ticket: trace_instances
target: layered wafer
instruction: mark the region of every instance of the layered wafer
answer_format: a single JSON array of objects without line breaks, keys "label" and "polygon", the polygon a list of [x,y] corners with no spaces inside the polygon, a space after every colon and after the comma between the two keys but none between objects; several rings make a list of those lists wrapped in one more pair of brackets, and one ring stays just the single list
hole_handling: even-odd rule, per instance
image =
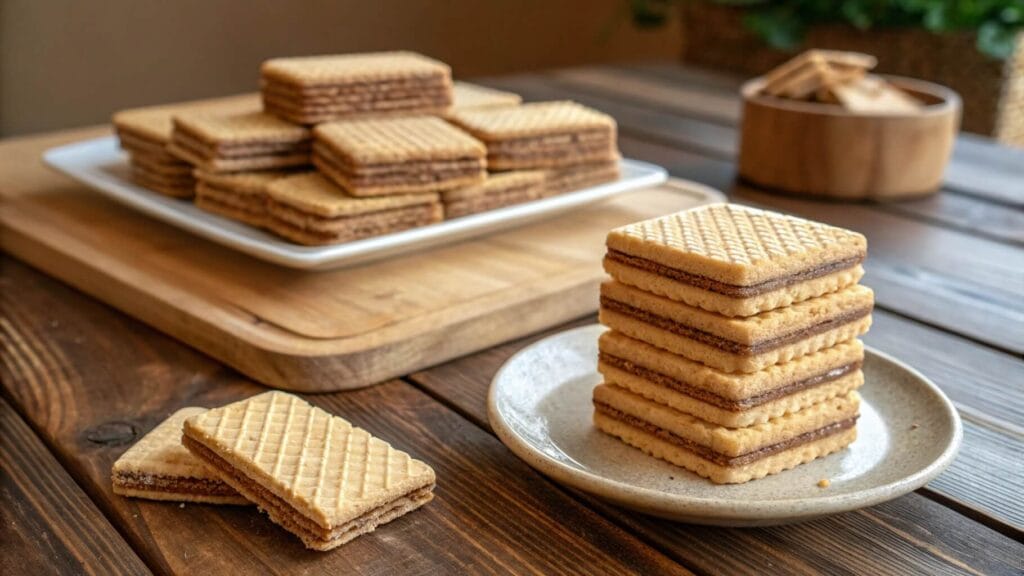
[{"label": "layered wafer", "polygon": [[461,81],[453,81],[453,102],[446,114],[450,114],[462,110],[497,108],[521,105],[522,99],[518,94]]},{"label": "layered wafer", "polygon": [[192,198],[196,182],[192,176],[192,166],[187,162],[171,154],[168,149],[173,133],[173,116],[183,112],[197,110],[256,111],[260,106],[259,96],[255,94],[241,95],[216,99],[146,107],[123,110],[115,113],[112,120],[121,146],[129,155],[133,178],[139,185],[166,195],[183,198]]},{"label": "layered wafer", "polygon": [[184,447],[181,440],[184,420],[205,412],[205,408],[189,407],[177,411],[128,449],[115,463],[112,470],[112,483],[114,493],[125,496],[167,501],[221,504],[246,504],[250,503]]},{"label": "layered wafer", "polygon": [[275,116],[258,111],[231,113],[201,110],[174,114],[172,139],[168,149],[171,154],[206,172],[235,172],[296,167],[310,164],[311,134],[308,128],[287,122]]},{"label": "layered wafer", "polygon": [[653,293],[728,316],[748,316],[797,303],[856,284],[863,275],[862,262],[866,256],[866,239],[859,233],[786,215],[729,204],[714,204],[617,228],[608,234],[604,269],[617,281]]},{"label": "layered wafer", "polygon": [[443,219],[443,208],[438,194],[410,194],[363,198],[349,196],[340,188],[318,173],[306,173],[278,179],[265,186],[267,197],[265,227],[286,239],[305,245],[320,245],[344,242],[436,223]]},{"label": "layered wafer", "polygon": [[338,121],[319,125],[314,129],[313,161],[318,170],[353,196],[374,196],[439,192],[482,182],[486,176],[486,150],[482,143],[438,117],[426,116],[412,116],[397,118],[379,118]]},{"label": "layered wafer", "polygon": [[859,415],[860,398],[855,391],[826,400],[800,411],[782,416],[761,424],[739,429],[725,428],[647,399],[618,386],[603,384],[595,388],[593,398],[595,409],[593,420],[597,428],[651,455],[687,469],[716,483],[741,483],[783,471],[845,448],[856,439],[855,423]]},{"label": "layered wafer", "polygon": [[332,549],[418,508],[432,499],[436,475],[429,466],[343,419],[311,405],[296,396],[279,392],[269,392],[188,418],[185,423],[182,443],[227,483],[266,512],[272,521],[299,537],[308,548],[323,551]]},{"label": "layered wafer", "polygon": [[604,333],[599,340],[598,369],[606,382],[625,389],[654,402],[694,416],[709,423],[730,428],[739,428],[764,423],[770,419],[796,412],[823,401],[847,394],[863,385],[863,345],[856,338],[805,356],[793,361],[775,365],[753,373],[726,373],[611,330]]},{"label": "layered wafer", "polygon": [[445,191],[442,196],[446,218],[455,218],[525,202],[541,198],[545,191],[545,171],[531,171],[525,170],[494,173],[488,176],[484,182],[466,187]]},{"label": "layered wafer", "polygon": [[616,123],[610,116],[571,101],[529,103],[513,107],[460,110],[449,115],[452,121],[486,144],[488,167],[492,170],[555,168],[617,160]]},{"label": "layered wafer", "polygon": [[381,52],[371,53],[270,59],[261,65],[262,97],[266,111],[296,123],[315,124],[358,114],[439,114],[445,112],[453,103],[451,72],[446,64],[412,52]]},{"label": "layered wafer", "polygon": [[574,191],[601,184],[618,180],[620,175],[619,158],[617,154],[612,158],[608,160],[553,169],[546,171],[544,196],[552,196]]},{"label": "layered wafer", "polygon": [[194,174],[197,181],[195,203],[201,209],[257,227],[265,227],[268,217],[266,188],[271,182],[295,173],[277,170],[235,173],[219,173],[196,170]]},{"label": "layered wafer", "polygon": [[726,316],[682,303],[612,280],[601,284],[600,319],[603,324],[628,336],[724,372],[755,372],[776,364],[787,362],[852,339],[867,331],[870,326],[874,293],[867,287],[856,285],[793,305],[742,318]]}]

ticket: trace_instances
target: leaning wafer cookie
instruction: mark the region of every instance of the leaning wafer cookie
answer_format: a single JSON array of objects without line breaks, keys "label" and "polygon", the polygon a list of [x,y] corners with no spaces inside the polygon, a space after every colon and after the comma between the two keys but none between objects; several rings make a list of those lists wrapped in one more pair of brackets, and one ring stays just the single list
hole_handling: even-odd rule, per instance
[{"label": "leaning wafer cookie", "polygon": [[185,419],[205,412],[205,408],[189,407],[177,411],[137,442],[116,461],[112,470],[113,491],[117,494],[148,499],[221,504],[248,504],[249,502],[228,485],[184,447],[181,442],[182,427]]},{"label": "leaning wafer cookie", "polygon": [[190,418],[185,422],[183,442],[190,451],[209,465],[230,485],[257,504],[274,522],[301,538],[308,548],[325,551],[343,544],[432,500],[435,474],[429,466],[343,419],[311,405],[296,396],[279,392],[268,392]]}]

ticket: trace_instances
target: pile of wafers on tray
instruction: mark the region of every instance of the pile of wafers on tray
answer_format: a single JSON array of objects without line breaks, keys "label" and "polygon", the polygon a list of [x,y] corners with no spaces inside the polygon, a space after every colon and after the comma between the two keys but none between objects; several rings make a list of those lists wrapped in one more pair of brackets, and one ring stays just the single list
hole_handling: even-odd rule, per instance
[{"label": "pile of wafers on tray", "polygon": [[924,104],[879,76],[868,73],[878,64],[876,58],[870,55],[854,52],[815,49],[804,52],[766,74],[763,90],[765,94],[778,97],[840,105],[854,112],[904,113],[918,111]]},{"label": "pile of wafers on tray", "polygon": [[261,93],[190,103],[123,110],[112,117],[123,149],[128,152],[135,183],[161,194],[194,201],[202,209],[270,231],[294,243],[309,245],[333,244],[398,231],[559,194],[618,179],[620,166],[613,118],[571,101],[523,103],[518,95],[452,80],[448,65],[409,51],[270,59],[261,66]]}]

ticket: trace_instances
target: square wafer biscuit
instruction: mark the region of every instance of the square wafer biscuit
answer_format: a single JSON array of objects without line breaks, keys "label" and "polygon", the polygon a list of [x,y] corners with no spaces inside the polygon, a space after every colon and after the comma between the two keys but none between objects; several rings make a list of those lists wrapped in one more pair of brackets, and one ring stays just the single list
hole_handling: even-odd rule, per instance
[{"label": "square wafer biscuit", "polygon": [[198,111],[178,114],[173,117],[174,128],[169,150],[174,155],[204,171],[213,172],[234,172],[302,166],[310,164],[311,133],[307,128],[286,122],[277,117],[262,112],[224,113]]},{"label": "square wafer biscuit", "polygon": [[343,419],[311,405],[297,396],[275,391],[266,393],[194,416],[185,421],[183,444],[194,454],[219,474],[223,480],[260,507],[276,523],[300,538],[308,548],[326,552],[431,501],[436,476],[429,466]]},{"label": "square wafer biscuit", "polygon": [[261,66],[262,91],[265,110],[294,122],[306,124],[319,123],[356,114],[381,113],[439,113],[451,107],[453,99],[450,67],[440,62],[412,52],[383,52],[375,53],[270,59]]},{"label": "square wafer biscuit", "polygon": [[457,110],[450,115],[451,120],[487,145],[488,167],[493,170],[552,168],[612,160],[617,158],[616,123],[610,116],[570,101],[530,103],[506,108]]},{"label": "square wafer biscuit", "polygon": [[860,398],[856,392],[826,400],[805,409],[749,427],[732,429],[716,425],[649,400],[617,386],[602,384],[593,389],[594,421],[597,428],[643,451],[688,469],[717,483],[741,483],[773,474],[820,457],[849,445],[856,438],[855,425],[859,414]]},{"label": "square wafer biscuit", "polygon": [[265,187],[268,198],[266,227],[284,238],[307,245],[317,245],[343,242],[407,229],[442,221],[443,209],[438,194],[418,194],[363,198],[352,197],[318,173],[306,173],[276,180]]},{"label": "square wafer biscuit", "polygon": [[603,334],[599,341],[598,369],[607,382],[626,389],[650,400],[715,424],[731,428],[745,427],[800,410],[825,400],[845,394],[862,386],[863,345],[856,339],[841,343],[790,362],[775,365],[753,373],[726,373],[653,346],[612,330]]},{"label": "square wafer biscuit", "polygon": [[246,500],[183,446],[181,440],[183,423],[188,418],[206,412],[205,408],[189,407],[177,411],[128,449],[114,464],[112,470],[113,492],[120,495],[157,500],[222,504],[250,504]]},{"label": "square wafer biscuit", "polygon": [[453,218],[495,209],[541,198],[544,192],[545,176],[544,171],[512,171],[490,174],[483,183],[442,192],[442,200],[444,204],[446,218]]},{"label": "square wafer biscuit", "polygon": [[318,125],[314,130],[313,162],[319,170],[353,196],[374,196],[442,191],[482,182],[486,175],[486,150],[483,144],[440,118],[427,116],[347,120]]},{"label": "square wafer biscuit", "polygon": [[728,317],[652,294],[613,280],[601,284],[600,319],[603,324],[634,338],[725,372],[754,372],[782,362],[786,362],[851,339],[867,331],[871,323],[873,293],[869,288],[857,285],[790,306],[742,318]]},{"label": "square wafer biscuit", "polygon": [[196,205],[204,210],[258,227],[265,226],[268,216],[266,186],[276,180],[295,173],[284,171],[268,171],[233,173],[214,173],[196,169],[195,176],[197,181],[195,201]]},{"label": "square wafer biscuit", "polygon": [[732,204],[713,204],[628,225],[612,230],[606,240],[608,251],[604,260],[605,270],[620,282],[679,301],[730,316],[747,316],[789,305],[855,284],[863,274],[861,263],[866,256],[866,240],[861,234],[809,220]]}]

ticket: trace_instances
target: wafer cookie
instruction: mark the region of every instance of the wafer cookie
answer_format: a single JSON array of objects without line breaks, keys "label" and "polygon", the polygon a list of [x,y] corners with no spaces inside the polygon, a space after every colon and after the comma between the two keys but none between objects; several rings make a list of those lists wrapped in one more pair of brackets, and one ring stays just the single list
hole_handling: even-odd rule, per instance
[{"label": "wafer cookie", "polygon": [[610,162],[617,159],[616,124],[610,116],[573,102],[557,101],[530,103],[515,107],[457,110],[449,115],[452,121],[486,144],[488,167],[493,170],[555,168],[587,163]]},{"label": "wafer cookie", "polygon": [[375,196],[435,192],[457,188],[482,182],[486,175],[485,149],[482,143],[439,118],[427,116],[347,120],[318,125],[314,130],[313,162],[319,170],[353,196]]},{"label": "wafer cookie", "polygon": [[173,117],[173,134],[168,150],[173,154],[200,169],[209,172],[234,172],[302,166],[310,163],[311,134],[307,128],[288,123],[276,117],[262,112],[224,113],[198,111],[178,114]]},{"label": "wafer cookie", "polygon": [[115,494],[147,499],[220,504],[248,504],[249,502],[228,485],[183,446],[181,440],[183,423],[188,418],[205,412],[205,408],[189,407],[177,411],[138,441],[115,462],[112,471],[113,490]]},{"label": "wafer cookie", "polygon": [[461,81],[455,81],[453,85],[453,102],[451,107],[448,111],[448,114],[461,110],[497,108],[521,105],[522,99],[518,94]]},{"label": "wafer cookie", "polygon": [[715,424],[731,428],[745,427],[800,410],[827,399],[843,395],[862,386],[863,345],[856,338],[789,362],[775,365],[753,373],[725,373],[611,330],[600,337],[598,369],[608,383],[614,384],[650,400]]},{"label": "wafer cookie", "polygon": [[454,218],[534,200],[542,197],[545,190],[545,173],[541,171],[512,171],[490,174],[483,183],[446,191],[441,194],[444,205],[446,218]]},{"label": "wafer cookie", "polygon": [[318,173],[309,173],[291,176],[276,180],[265,187],[268,196],[266,228],[289,240],[306,245],[318,245],[344,242],[398,231],[439,222],[443,217],[443,207],[437,194],[394,195],[382,197],[362,198],[352,197]]},{"label": "wafer cookie", "polygon": [[308,548],[323,551],[332,549],[418,508],[432,499],[436,475],[429,466],[341,418],[309,404],[296,396],[275,391],[266,393],[189,418],[185,423],[183,443],[195,455],[210,466],[223,480],[260,507],[272,521],[299,537]]},{"label": "wafer cookie", "polygon": [[268,216],[266,186],[276,180],[295,173],[284,171],[265,171],[222,174],[197,170],[194,175],[197,181],[195,201],[196,205],[204,210],[258,227],[265,227]]},{"label": "wafer cookie", "polygon": [[620,282],[691,305],[730,316],[748,316],[796,303],[856,284],[863,274],[861,263],[866,256],[866,240],[861,234],[821,223],[733,204],[713,204],[624,226],[611,231],[606,240],[608,250],[604,262],[605,270]]},{"label": "wafer cookie", "polygon": [[761,424],[739,429],[731,429],[715,425],[646,399],[617,386],[603,384],[595,388],[593,398],[595,407],[594,422],[596,427],[647,453],[687,469],[716,483],[741,483],[785,470],[841,449],[852,443],[856,436],[855,426],[859,413],[860,397],[854,392],[827,400],[795,413],[788,414]]}]

